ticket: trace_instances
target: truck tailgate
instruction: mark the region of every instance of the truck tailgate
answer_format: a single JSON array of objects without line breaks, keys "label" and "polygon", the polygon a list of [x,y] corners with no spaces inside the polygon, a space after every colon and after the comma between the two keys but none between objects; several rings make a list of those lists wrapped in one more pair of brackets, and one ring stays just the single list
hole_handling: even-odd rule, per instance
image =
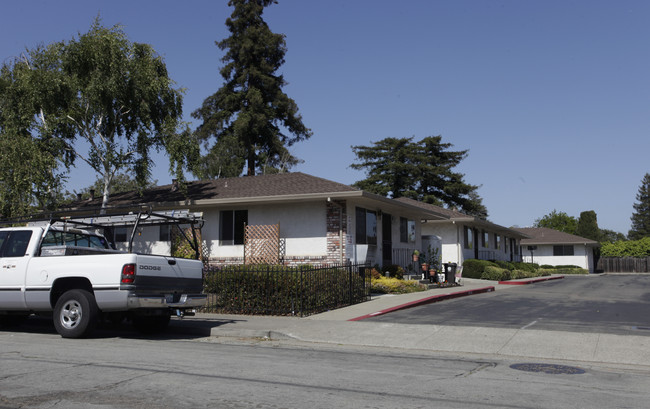
[{"label": "truck tailgate", "polygon": [[203,288],[203,279],[202,262],[198,260],[159,256],[138,255],[136,269],[134,284],[137,292],[146,293],[175,293],[198,294],[202,292]]}]

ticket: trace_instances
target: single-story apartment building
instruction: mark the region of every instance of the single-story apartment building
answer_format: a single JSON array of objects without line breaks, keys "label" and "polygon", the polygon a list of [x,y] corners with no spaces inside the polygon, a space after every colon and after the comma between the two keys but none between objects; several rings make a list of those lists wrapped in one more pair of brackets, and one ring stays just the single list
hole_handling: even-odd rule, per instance
[{"label": "single-story apartment building", "polygon": [[[238,264],[250,262],[258,255],[250,249],[259,244],[277,246],[275,261],[289,265],[308,263],[317,264],[350,262],[384,266],[388,264],[410,265],[412,251],[422,248],[422,220],[445,220],[446,216],[435,208],[424,208],[414,203],[395,200],[360,190],[347,185],[298,172],[186,182],[184,189],[176,183],[146,189],[142,192],[132,191],[111,195],[110,203],[122,211],[130,206],[146,204],[158,211],[184,209],[194,212],[202,212],[205,222],[200,234],[204,257],[212,264]],[[158,254],[171,254],[171,234],[164,226],[142,227],[133,248]],[[92,197],[88,200],[77,200],[70,208],[81,213],[101,206],[101,197]],[[125,229],[117,229],[116,242],[124,242],[131,233]]]},{"label": "single-story apartment building", "polygon": [[586,269],[591,273],[594,273],[595,267],[594,252],[600,245],[597,241],[543,227],[530,227],[526,228],[512,228],[515,230],[529,237],[521,240],[522,252],[524,262],[536,263],[540,265],[550,265],[554,266],[563,265],[574,265]]},{"label": "single-story apartment building", "polygon": [[454,209],[448,209],[406,198],[398,198],[397,200],[443,216],[443,219],[422,219],[421,224],[423,243],[440,247],[441,262],[446,263],[455,263],[461,267],[464,260],[471,259],[517,261],[522,261],[520,250],[520,243],[527,235],[514,229],[504,227],[480,218],[462,213]]}]

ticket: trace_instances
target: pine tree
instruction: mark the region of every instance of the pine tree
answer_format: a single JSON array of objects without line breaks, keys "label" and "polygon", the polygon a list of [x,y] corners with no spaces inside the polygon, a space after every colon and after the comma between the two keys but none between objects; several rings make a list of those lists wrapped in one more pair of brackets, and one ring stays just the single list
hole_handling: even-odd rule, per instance
[{"label": "pine tree", "polygon": [[377,142],[372,146],[351,146],[360,163],[351,164],[352,169],[365,169],[367,177],[353,185],[366,191],[393,198],[406,197],[440,206],[455,207],[466,213],[483,219],[487,218],[487,210],[477,192],[478,186],[467,184],[463,175],[452,170],[456,166],[467,156],[468,151],[450,151],[453,145],[449,143],[442,143],[440,136],[431,136],[414,143],[412,138],[386,138]]},{"label": "pine tree", "polygon": [[631,240],[638,240],[646,237],[650,237],[650,174],[646,173],[639,188],[636,198],[637,202],[633,206],[635,210],[631,218],[632,224],[631,229],[628,234],[628,238]]},{"label": "pine tree", "polygon": [[238,176],[245,170],[249,176],[266,168],[287,169],[299,161],[290,154],[287,148],[298,142],[309,138],[313,134],[303,123],[296,103],[281,90],[286,83],[282,75],[276,73],[285,61],[286,45],[284,35],[272,33],[262,16],[264,8],[277,2],[273,0],[230,0],[229,5],[235,7],[231,17],[225,21],[231,36],[217,43],[219,49],[227,51],[221,61],[225,64],[220,71],[225,83],[217,92],[205,99],[201,107],[191,115],[195,118],[203,121],[196,130],[196,135],[209,148],[209,153],[203,159],[201,177]]}]

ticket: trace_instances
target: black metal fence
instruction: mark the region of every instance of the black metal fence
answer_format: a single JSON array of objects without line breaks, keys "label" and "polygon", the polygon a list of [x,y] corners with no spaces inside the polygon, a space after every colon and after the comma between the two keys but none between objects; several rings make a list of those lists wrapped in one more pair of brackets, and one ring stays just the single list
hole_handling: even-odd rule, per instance
[{"label": "black metal fence", "polygon": [[291,315],[306,316],[363,302],[370,299],[370,269],[368,264],[344,264],[321,266],[305,265],[296,267],[244,265],[238,266],[208,267],[205,271],[205,284],[209,302],[203,311],[208,312],[234,314],[287,316]]},{"label": "black metal fence", "polygon": [[621,257],[601,257],[598,261],[596,269],[597,271],[608,272],[650,272],[650,257],[643,258]]}]

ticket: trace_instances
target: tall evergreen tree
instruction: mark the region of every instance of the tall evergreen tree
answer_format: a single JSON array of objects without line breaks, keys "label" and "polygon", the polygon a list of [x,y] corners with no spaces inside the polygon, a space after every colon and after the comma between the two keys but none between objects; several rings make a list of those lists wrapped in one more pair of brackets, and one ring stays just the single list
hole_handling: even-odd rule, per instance
[{"label": "tall evergreen tree", "polygon": [[646,237],[650,237],[650,174],[646,173],[639,188],[636,198],[637,202],[633,206],[635,211],[631,217],[632,225],[627,237],[631,240],[638,240]]},{"label": "tall evergreen tree", "polygon": [[245,166],[247,175],[252,175],[266,168],[289,168],[298,160],[289,153],[287,148],[300,141],[308,139],[313,133],[303,123],[296,103],[281,90],[286,84],[284,77],[276,73],[285,61],[286,44],[284,35],[272,33],[262,16],[265,7],[277,2],[274,0],[230,0],[228,5],[235,8],[231,16],[225,21],[231,36],[217,43],[219,49],[227,51],[221,61],[225,64],[220,71],[225,83],[217,92],[205,99],[201,107],[193,113],[193,117],[202,121],[196,131],[198,137],[209,150],[201,165],[202,177],[237,176],[242,174]]},{"label": "tall evergreen tree", "polygon": [[351,165],[353,169],[365,170],[367,177],[353,185],[367,191],[394,198],[406,197],[441,206],[455,207],[464,212],[484,219],[487,218],[487,210],[477,192],[478,186],[467,184],[463,175],[452,170],[456,166],[467,156],[468,151],[451,151],[452,144],[442,142],[440,136],[431,136],[414,143],[412,138],[386,138],[377,142],[372,146],[351,146],[359,162]]},{"label": "tall evergreen tree", "polygon": [[580,216],[577,223],[575,233],[578,236],[586,238],[597,241],[602,241],[602,235],[601,231],[598,226],[597,220],[597,216],[596,211],[590,210],[581,212]]}]

